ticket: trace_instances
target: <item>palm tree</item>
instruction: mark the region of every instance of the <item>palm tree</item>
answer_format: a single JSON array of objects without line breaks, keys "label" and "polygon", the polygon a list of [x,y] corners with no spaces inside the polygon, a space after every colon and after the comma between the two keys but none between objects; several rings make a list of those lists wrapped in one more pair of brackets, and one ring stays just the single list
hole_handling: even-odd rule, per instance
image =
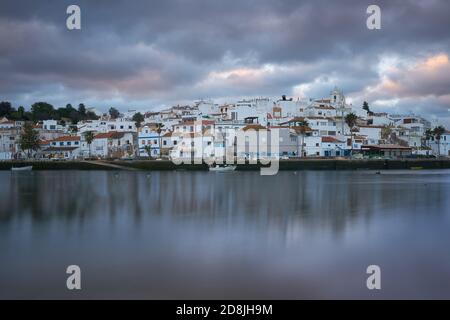
[{"label": "palm tree", "polygon": [[438,156],[440,156],[440,143],[441,137],[446,131],[444,127],[443,126],[439,126],[435,128],[434,127],[433,133],[438,144]]},{"label": "palm tree", "polygon": [[425,146],[429,146],[428,140],[429,141],[433,135],[433,130],[431,129],[427,129],[425,132]]},{"label": "palm tree", "polygon": [[158,134],[159,144],[160,154],[160,158],[161,156],[162,145],[162,140],[161,135],[162,129],[164,126],[165,125],[161,123],[157,123],[157,127],[156,131]]},{"label": "palm tree", "polygon": [[303,120],[298,122],[297,133],[300,134],[301,138],[301,150],[300,152],[302,158],[304,154],[304,137],[307,131],[309,131],[309,124],[307,120]]},{"label": "palm tree", "polygon": [[390,126],[384,126],[381,130],[381,138],[387,142],[388,143],[389,143],[391,138],[392,130]]},{"label": "palm tree", "polygon": [[151,152],[151,147],[150,145],[146,145],[145,147],[144,145],[144,149],[147,153],[150,159],[152,157]]},{"label": "palm tree", "polygon": [[91,156],[91,144],[93,141],[95,136],[93,131],[88,131],[84,133],[84,137],[88,145],[89,149],[89,159]]},{"label": "palm tree", "polygon": [[353,151],[353,129],[356,125],[357,117],[354,113],[350,113],[345,116],[345,121],[347,125],[348,125],[350,129],[351,139],[351,145]]}]

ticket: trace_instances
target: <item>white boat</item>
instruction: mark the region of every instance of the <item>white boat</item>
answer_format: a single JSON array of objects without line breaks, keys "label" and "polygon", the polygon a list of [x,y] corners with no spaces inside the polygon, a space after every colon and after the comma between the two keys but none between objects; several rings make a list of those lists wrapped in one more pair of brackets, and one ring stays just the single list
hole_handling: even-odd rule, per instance
[{"label": "white boat", "polygon": [[32,170],[32,166],[26,166],[24,167],[13,167],[12,166],[11,171],[30,171]]},{"label": "white boat", "polygon": [[213,166],[209,167],[209,171],[223,172],[227,172],[234,171],[236,168],[236,166],[231,165],[227,165],[223,166],[215,165],[217,166]]}]

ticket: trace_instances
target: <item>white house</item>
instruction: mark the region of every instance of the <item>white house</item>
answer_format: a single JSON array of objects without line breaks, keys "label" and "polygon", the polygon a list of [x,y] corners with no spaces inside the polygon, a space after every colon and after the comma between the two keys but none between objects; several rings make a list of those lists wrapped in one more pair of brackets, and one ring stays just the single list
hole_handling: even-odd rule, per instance
[{"label": "white house", "polygon": [[122,132],[112,131],[105,133],[100,133],[94,136],[94,139],[91,145],[87,145],[83,152],[84,155],[90,151],[91,156],[106,158],[117,158],[130,157],[134,156],[134,134],[131,132]]},{"label": "white house", "polygon": [[0,126],[0,160],[9,160],[14,158],[19,151],[20,127],[4,127]]},{"label": "white house", "polygon": [[442,133],[440,140],[438,140],[434,137],[431,137],[431,139],[429,142],[430,147],[432,148],[433,154],[439,155],[442,156],[449,156],[450,158],[450,131],[446,131],[443,135]]},{"label": "white house", "polygon": [[129,121],[121,118],[119,119],[107,121],[105,120],[92,120],[80,121],[77,125],[78,132],[81,134],[88,131],[92,131],[100,133],[104,133],[112,131],[119,132],[137,132],[136,125],[134,121]]},{"label": "white house", "polygon": [[148,126],[143,126],[138,134],[138,140],[139,156],[144,157],[160,157],[161,153],[161,135],[157,131],[153,129]]},{"label": "white house", "polygon": [[371,125],[359,125],[359,134],[362,135],[366,136],[368,141],[367,142],[372,145],[379,144],[381,139],[381,133],[384,127],[383,126]]},{"label": "white house", "polygon": [[334,137],[321,137],[321,146],[320,155],[324,157],[329,157],[342,156],[346,155],[346,142],[344,141],[339,140]]},{"label": "white house", "polygon": [[81,157],[81,147],[80,136],[62,136],[47,142],[43,145],[48,145],[48,147],[42,150],[42,155],[49,158],[70,159],[75,159]]}]

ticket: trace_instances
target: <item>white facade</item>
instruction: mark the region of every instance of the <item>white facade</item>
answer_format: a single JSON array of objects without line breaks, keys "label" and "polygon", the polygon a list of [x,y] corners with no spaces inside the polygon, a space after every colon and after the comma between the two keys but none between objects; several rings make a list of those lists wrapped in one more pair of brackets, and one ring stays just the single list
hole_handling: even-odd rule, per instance
[{"label": "white facade", "polygon": [[138,134],[138,140],[139,156],[144,157],[159,157],[161,154],[161,136],[157,131],[153,130],[148,126],[144,126]]},{"label": "white facade", "polygon": [[137,132],[137,130],[135,122],[126,120],[116,119],[118,120],[105,121],[107,120],[90,120],[79,122],[77,125],[78,132],[81,134],[88,131],[92,131],[100,133],[106,133],[111,131],[122,132]]},{"label": "white facade", "polygon": [[430,142],[429,143],[429,144],[432,149],[433,154],[442,156],[446,156],[450,157],[450,131],[448,131],[442,135],[439,141],[433,137],[432,137]]}]

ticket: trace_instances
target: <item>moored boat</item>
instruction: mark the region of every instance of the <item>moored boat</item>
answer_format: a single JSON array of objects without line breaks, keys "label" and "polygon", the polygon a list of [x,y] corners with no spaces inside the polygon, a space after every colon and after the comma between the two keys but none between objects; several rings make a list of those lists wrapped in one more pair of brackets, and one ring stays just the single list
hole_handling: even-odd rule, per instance
[{"label": "moored boat", "polygon": [[23,167],[13,167],[12,166],[11,171],[30,171],[32,170],[32,166],[25,166]]},{"label": "moored boat", "polygon": [[236,166],[230,165],[225,165],[221,166],[218,165],[214,166],[209,167],[209,171],[223,172],[227,172],[234,171],[236,168]]}]

